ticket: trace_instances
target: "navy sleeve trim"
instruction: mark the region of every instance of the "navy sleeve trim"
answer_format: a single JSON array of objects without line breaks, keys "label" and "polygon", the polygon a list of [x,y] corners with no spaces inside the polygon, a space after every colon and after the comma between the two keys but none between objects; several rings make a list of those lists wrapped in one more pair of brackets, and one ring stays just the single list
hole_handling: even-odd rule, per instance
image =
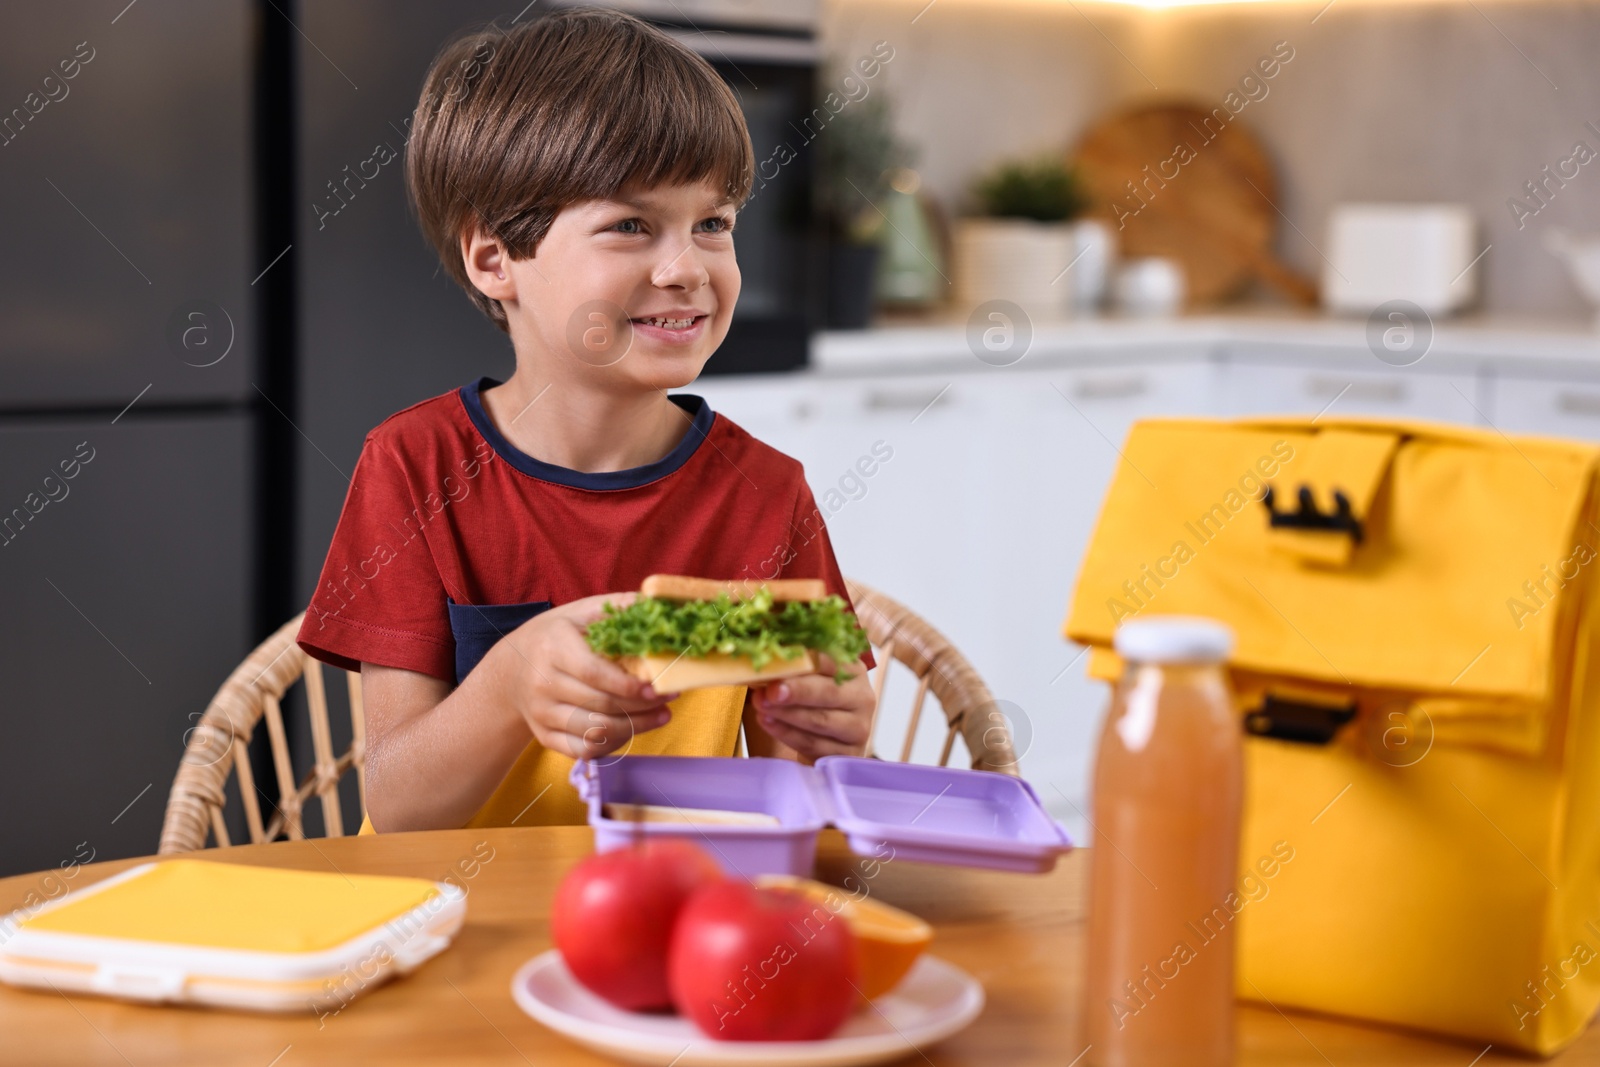
[{"label": "navy sleeve trim", "polygon": [[447,604],[455,646],[456,681],[458,685],[500,639],[533,617],[551,608],[554,604],[550,601],[494,605],[465,605],[448,598]]}]

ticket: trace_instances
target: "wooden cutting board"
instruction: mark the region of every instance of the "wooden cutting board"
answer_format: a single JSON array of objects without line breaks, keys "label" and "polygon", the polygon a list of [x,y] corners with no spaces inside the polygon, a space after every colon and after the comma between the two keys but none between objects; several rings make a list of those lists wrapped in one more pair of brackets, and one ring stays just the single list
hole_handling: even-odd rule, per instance
[{"label": "wooden cutting board", "polygon": [[1260,280],[1299,304],[1316,303],[1316,286],[1277,258],[1273,251],[1278,225],[1278,190],[1270,159],[1258,140],[1224,106],[1211,110],[1184,102],[1142,105],[1115,114],[1089,130],[1072,155],[1091,197],[1091,213],[1111,224],[1123,256],[1166,256],[1177,260],[1186,275],[1188,307],[1204,306],[1235,298],[1253,280]]}]

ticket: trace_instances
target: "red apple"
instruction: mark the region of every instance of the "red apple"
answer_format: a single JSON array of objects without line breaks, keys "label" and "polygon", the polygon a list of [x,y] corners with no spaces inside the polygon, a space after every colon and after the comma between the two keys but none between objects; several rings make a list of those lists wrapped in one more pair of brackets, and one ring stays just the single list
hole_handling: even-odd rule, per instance
[{"label": "red apple", "polygon": [[701,848],[684,841],[662,839],[588,856],[565,875],[556,892],[551,911],[551,934],[570,972],[589,990],[620,1008],[637,1011],[670,1007],[671,999],[667,977],[667,955],[672,931],[680,908],[695,889],[723,877],[719,865]]},{"label": "red apple", "polygon": [[669,979],[674,1005],[708,1035],[719,1040],[768,1041],[819,1040],[835,1032],[856,1005],[855,939],[844,918],[793,891],[758,888],[741,880],[727,879],[698,888],[680,911],[669,954]]}]

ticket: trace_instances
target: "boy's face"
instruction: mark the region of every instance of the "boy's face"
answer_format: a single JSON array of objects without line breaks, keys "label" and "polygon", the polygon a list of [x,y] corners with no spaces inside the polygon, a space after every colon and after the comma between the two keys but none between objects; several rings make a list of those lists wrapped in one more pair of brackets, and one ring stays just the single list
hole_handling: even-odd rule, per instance
[{"label": "boy's face", "polygon": [[563,364],[580,379],[602,387],[635,390],[676,388],[692,382],[726,335],[741,285],[733,244],[734,207],[710,183],[625,190],[617,199],[576,203],[560,211],[531,260],[501,259],[498,268],[515,295],[500,297],[520,356],[526,346],[553,357],[552,374]]}]

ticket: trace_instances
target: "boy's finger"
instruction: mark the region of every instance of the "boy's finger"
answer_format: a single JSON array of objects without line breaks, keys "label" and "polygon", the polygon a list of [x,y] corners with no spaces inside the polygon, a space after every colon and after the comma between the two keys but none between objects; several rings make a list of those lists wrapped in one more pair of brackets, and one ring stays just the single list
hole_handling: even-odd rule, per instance
[{"label": "boy's finger", "polygon": [[774,723],[849,745],[859,745],[865,742],[867,729],[864,721],[855,713],[845,710],[816,707],[794,707],[760,711],[760,721],[764,727]]},{"label": "boy's finger", "polygon": [[664,699],[649,684],[626,671],[615,661],[592,652],[586,645],[578,645],[557,664],[559,670],[591,688],[608,694],[621,700],[648,701]]},{"label": "boy's finger", "polygon": [[[579,706],[561,705],[566,717],[559,734],[572,739],[572,750],[566,753],[577,758],[583,758],[613,751],[626,745],[636,734],[663,724],[671,716],[657,713],[636,716],[604,714]],[[574,755],[580,749],[586,753],[585,757]]]},{"label": "boy's finger", "polygon": [[663,698],[653,694],[633,698],[616,696],[587,684],[579,678],[564,672],[557,672],[553,678],[554,698],[562,702],[606,714],[638,714],[661,711],[665,702]]},{"label": "boy's finger", "polygon": [[562,705],[566,718],[560,729],[561,733],[576,740],[574,745],[580,745],[595,753],[610,751],[626,743],[636,732],[629,717],[621,715],[606,715],[580,706]]},{"label": "boy's finger", "polygon": [[764,708],[801,707],[832,708],[850,706],[851,701],[845,687],[836,683],[831,675],[825,677],[819,674],[795,676],[770,683],[758,690],[756,701],[758,705]]},{"label": "boy's finger", "polygon": [[780,720],[763,717],[760,723],[770,736],[802,755],[813,758],[829,755],[861,756],[861,744],[851,745],[832,738],[794,727]]}]

